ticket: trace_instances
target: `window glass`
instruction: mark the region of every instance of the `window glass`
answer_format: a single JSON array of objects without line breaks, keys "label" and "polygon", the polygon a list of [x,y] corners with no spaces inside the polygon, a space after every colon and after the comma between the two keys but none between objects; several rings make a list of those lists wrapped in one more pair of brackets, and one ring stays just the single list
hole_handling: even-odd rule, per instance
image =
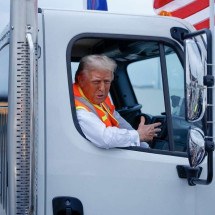
[{"label": "window glass", "polygon": [[176,53],[172,51],[171,53],[166,55],[166,61],[168,80],[169,88],[169,92],[171,100],[170,99],[171,105],[171,111],[172,115],[177,116],[185,117],[184,94],[184,71],[180,61]]},{"label": "window glass", "polygon": [[159,115],[164,112],[165,112],[164,102],[163,91],[161,73],[160,59],[159,57],[155,57],[155,58],[144,60],[139,61],[129,64],[127,68],[128,74],[136,96],[138,101],[142,106],[142,112],[145,113],[153,115]]},{"label": "window glass", "polygon": [[[139,104],[143,105],[142,106],[142,113],[146,114],[150,114],[152,117],[157,116],[166,115],[164,99],[163,84],[161,71],[161,67],[160,56],[153,58],[134,62],[128,65],[127,69],[129,77]],[[165,58],[165,62],[161,62],[166,64],[167,73],[167,77],[168,83],[169,90],[170,102],[170,109],[172,117],[172,122],[173,128],[172,127],[174,146],[174,151],[186,151],[187,132],[190,125],[185,119],[185,107],[184,100],[185,96],[184,85],[184,72],[183,67],[177,55],[173,49],[167,46],[164,46]],[[158,148],[168,150],[167,146],[161,143]],[[168,138],[168,134],[165,139],[169,142]]]},{"label": "window glass", "polygon": [[177,151],[186,151],[186,145],[187,139],[188,129],[190,125],[185,119],[185,100],[184,79],[184,72],[183,67],[177,55],[173,50],[166,46],[165,47],[166,57],[167,75],[169,88],[169,92],[171,108],[172,120],[173,130],[174,150]]}]

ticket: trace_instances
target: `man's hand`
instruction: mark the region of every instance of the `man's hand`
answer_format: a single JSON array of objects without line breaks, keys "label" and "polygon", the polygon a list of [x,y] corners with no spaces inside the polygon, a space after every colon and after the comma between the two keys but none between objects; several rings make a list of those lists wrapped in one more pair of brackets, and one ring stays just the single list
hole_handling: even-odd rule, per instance
[{"label": "man's hand", "polygon": [[145,119],[142,115],[141,117],[141,121],[138,127],[137,132],[138,132],[140,137],[140,141],[147,141],[145,142],[153,140],[153,138],[157,136],[157,133],[161,131],[161,130],[162,129],[158,128],[156,128],[162,124],[160,122],[151,124],[149,125],[145,125]]}]

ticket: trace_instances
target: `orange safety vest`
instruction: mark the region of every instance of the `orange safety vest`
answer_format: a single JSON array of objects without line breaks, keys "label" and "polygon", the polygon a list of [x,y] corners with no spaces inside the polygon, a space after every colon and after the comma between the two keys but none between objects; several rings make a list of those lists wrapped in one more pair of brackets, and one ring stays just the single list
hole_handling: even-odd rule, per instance
[{"label": "orange safety vest", "polygon": [[82,109],[95,113],[106,126],[107,127],[112,126],[119,127],[119,123],[118,122],[113,115],[115,108],[110,99],[108,95],[104,102],[101,103],[99,107],[99,105],[90,103],[83,93],[83,92],[79,85],[75,83],[74,85],[73,83],[73,90],[75,98],[75,103],[76,109]]}]

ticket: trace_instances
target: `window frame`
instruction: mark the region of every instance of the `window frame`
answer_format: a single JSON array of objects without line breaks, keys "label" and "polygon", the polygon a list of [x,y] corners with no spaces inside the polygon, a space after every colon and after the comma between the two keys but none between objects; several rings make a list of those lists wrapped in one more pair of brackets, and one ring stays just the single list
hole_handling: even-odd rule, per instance
[{"label": "window frame", "polygon": [[[168,121],[168,132],[173,134],[172,124],[171,108],[170,101],[169,96],[168,98],[169,92],[168,80],[167,76],[167,69],[165,55],[164,46],[166,45],[170,47],[174,50],[178,57],[184,69],[184,59],[183,48],[175,41],[168,38],[147,36],[127,35],[120,34],[88,33],[82,33],[73,37],[69,42],[66,51],[66,63],[67,67],[68,85],[70,99],[71,107],[71,114],[73,118],[74,124],[79,133],[85,138],[87,139],[82,131],[77,118],[75,106],[74,101],[74,96],[72,88],[73,81],[72,80],[72,74],[73,72],[71,66],[72,49],[74,45],[78,40],[86,38],[92,38],[111,39],[133,40],[152,41],[159,42],[160,59],[162,74],[162,83],[165,79],[165,87],[163,87],[164,95],[164,99],[165,109],[167,113]],[[151,149],[147,149],[140,147],[135,147],[119,148],[122,149],[136,151],[159,154],[182,157],[187,157],[187,153],[185,152],[174,151],[174,145],[173,136],[170,134],[171,138],[168,142],[169,146],[169,151],[165,150]],[[184,84],[185,82],[185,74],[184,76]],[[128,76],[127,72],[126,73]]]}]

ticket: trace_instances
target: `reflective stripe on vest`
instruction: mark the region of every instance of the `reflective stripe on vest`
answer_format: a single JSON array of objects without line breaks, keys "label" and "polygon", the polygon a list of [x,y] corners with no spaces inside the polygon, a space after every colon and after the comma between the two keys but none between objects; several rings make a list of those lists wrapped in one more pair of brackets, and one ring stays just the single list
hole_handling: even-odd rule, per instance
[{"label": "reflective stripe on vest", "polygon": [[101,102],[101,106],[94,104],[90,103],[84,95],[81,89],[77,84],[73,84],[73,89],[75,97],[75,105],[77,110],[79,109],[83,109],[92,112],[97,115],[106,126],[107,127],[111,126],[115,126],[118,127],[118,122],[113,115],[115,109],[114,104],[113,106],[109,97],[108,96],[102,104]]}]

